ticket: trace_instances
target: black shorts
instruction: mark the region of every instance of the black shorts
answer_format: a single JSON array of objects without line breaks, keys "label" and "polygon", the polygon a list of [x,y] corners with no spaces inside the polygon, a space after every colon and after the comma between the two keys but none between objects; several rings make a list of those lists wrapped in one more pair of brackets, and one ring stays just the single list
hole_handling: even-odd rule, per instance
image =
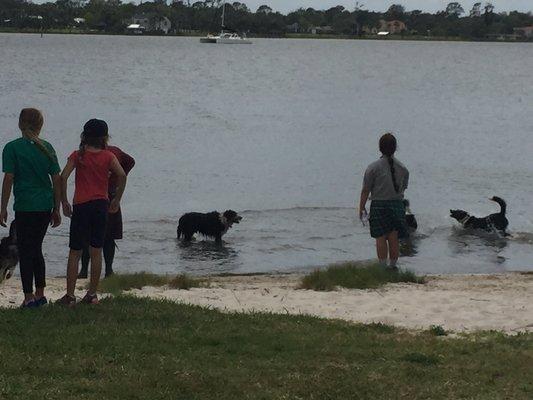
[{"label": "black shorts", "polygon": [[94,248],[102,248],[104,243],[106,228],[109,204],[108,200],[95,200],[73,206],[73,214],[71,218],[69,247],[73,250],[80,250],[89,245]]}]

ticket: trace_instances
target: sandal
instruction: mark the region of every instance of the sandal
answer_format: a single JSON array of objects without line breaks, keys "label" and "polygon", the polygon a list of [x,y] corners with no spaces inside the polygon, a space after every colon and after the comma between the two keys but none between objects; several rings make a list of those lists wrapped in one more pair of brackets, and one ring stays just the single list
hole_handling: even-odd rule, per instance
[{"label": "sandal", "polygon": [[82,303],[87,304],[98,304],[99,302],[98,298],[96,294],[91,294],[87,292],[87,293],[83,298],[81,301]]},{"label": "sandal", "polygon": [[24,300],[20,307],[22,309],[27,309],[34,308],[38,307],[38,305],[35,299],[33,299],[27,302],[25,301]]},{"label": "sandal", "polygon": [[54,303],[65,306],[72,307],[76,304],[76,298],[66,294],[61,298]]}]

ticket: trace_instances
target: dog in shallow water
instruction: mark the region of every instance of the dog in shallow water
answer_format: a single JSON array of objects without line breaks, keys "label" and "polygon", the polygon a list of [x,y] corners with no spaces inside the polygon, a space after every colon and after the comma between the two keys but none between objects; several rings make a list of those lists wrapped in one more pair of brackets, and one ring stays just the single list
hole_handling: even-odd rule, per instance
[{"label": "dog in shallow water", "polygon": [[407,229],[408,229],[409,235],[411,235],[417,230],[418,226],[417,221],[415,215],[411,212],[410,208],[410,204],[409,200],[405,199],[403,201],[405,208],[406,212],[405,214]]},{"label": "dog in shallow water", "polygon": [[9,236],[5,237],[0,240],[0,283],[2,283],[5,279],[9,279],[12,275],[15,268],[19,261],[19,256],[18,254],[17,243],[15,221],[13,221],[10,226]]},{"label": "dog in shallow water", "polygon": [[506,203],[501,197],[494,196],[488,200],[496,202],[500,205],[500,212],[492,214],[482,218],[475,217],[463,210],[450,210],[450,216],[458,221],[465,228],[484,230],[490,232],[498,231],[505,236],[509,236],[506,230],[508,226],[508,221],[506,217]]},{"label": "dog in shallow water", "polygon": [[233,224],[237,224],[243,219],[234,210],[226,210],[223,214],[216,211],[208,213],[199,213],[195,212],[187,213],[180,217],[177,232],[178,239],[182,239],[186,242],[191,241],[195,233],[199,233],[206,237],[212,238],[218,243],[222,243],[222,236],[231,228]]}]

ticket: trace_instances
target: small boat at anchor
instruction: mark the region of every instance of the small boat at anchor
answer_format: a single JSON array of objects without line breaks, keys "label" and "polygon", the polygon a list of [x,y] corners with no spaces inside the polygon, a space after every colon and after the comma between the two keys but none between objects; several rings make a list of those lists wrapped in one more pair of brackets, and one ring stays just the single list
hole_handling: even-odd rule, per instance
[{"label": "small boat at anchor", "polygon": [[239,35],[236,31],[230,30],[225,27],[225,9],[226,3],[224,3],[222,9],[222,18],[221,33],[218,35],[213,35],[209,34],[205,37],[200,38],[200,43],[226,44],[252,44],[251,40],[247,39],[245,35]]}]

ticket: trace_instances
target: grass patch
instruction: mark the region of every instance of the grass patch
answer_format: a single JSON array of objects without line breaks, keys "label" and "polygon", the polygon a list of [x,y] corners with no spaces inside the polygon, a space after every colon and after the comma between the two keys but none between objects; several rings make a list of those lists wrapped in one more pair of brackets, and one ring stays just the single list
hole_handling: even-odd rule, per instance
[{"label": "grass patch", "polygon": [[206,286],[204,281],[196,278],[193,278],[185,274],[180,274],[172,278],[168,283],[169,287],[176,289],[189,290],[189,288]]},{"label": "grass patch", "polygon": [[407,270],[392,271],[377,265],[367,265],[351,262],[340,264],[334,264],[323,270],[318,269],[303,277],[300,288],[321,291],[331,291],[338,287],[342,287],[356,289],[371,289],[380,287],[388,283],[408,282],[421,284],[425,283],[424,278],[417,276],[414,272]]},{"label": "grass patch", "polygon": [[79,305],[72,309],[52,306],[32,310],[0,309],[0,398],[12,400],[115,399],[157,400],[322,399],[458,399],[491,400],[506,398],[516,400],[533,398],[531,367],[533,356],[533,334],[509,336],[490,332],[442,341],[425,333],[414,334],[380,324],[364,325],[308,317],[266,314],[227,314],[203,308],[162,301],[120,296],[102,300],[99,306]]},{"label": "grass patch", "polygon": [[199,287],[207,285],[203,280],[191,277],[185,274],[180,274],[174,277],[154,274],[145,272],[139,272],[141,273],[123,274],[114,274],[100,281],[99,291],[105,293],[110,293],[116,295],[132,289],[140,289],[146,286],[158,287],[167,285],[172,288],[187,290],[193,287]]},{"label": "grass patch", "polygon": [[429,329],[429,333],[434,336],[447,336],[448,333],[446,331],[442,326],[438,325],[432,325]]}]

